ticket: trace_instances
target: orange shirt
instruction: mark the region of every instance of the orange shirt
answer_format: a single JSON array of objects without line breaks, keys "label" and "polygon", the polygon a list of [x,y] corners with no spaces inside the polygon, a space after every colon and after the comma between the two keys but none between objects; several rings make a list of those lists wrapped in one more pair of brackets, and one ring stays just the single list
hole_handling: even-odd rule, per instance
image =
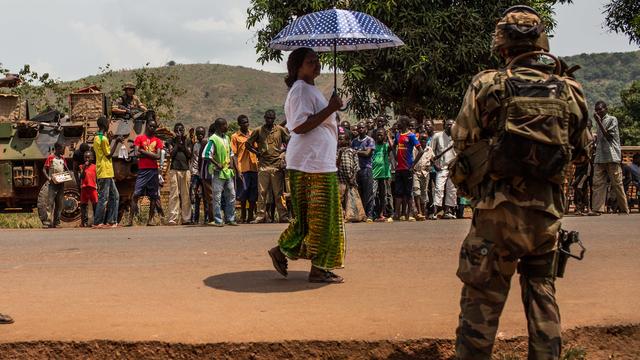
[{"label": "orange shirt", "polygon": [[231,136],[231,147],[233,152],[237,158],[238,168],[238,173],[253,172],[258,172],[258,165],[257,156],[246,148],[246,143],[248,139],[251,132],[244,134],[239,130]]}]

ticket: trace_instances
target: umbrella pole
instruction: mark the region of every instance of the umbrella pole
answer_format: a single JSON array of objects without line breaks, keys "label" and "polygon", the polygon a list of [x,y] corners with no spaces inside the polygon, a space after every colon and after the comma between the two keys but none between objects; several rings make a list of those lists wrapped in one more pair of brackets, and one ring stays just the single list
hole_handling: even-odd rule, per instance
[{"label": "umbrella pole", "polygon": [[336,52],[337,45],[337,41],[338,40],[334,39],[333,44],[333,60],[334,80],[334,95],[337,95],[337,61],[336,57],[337,50]]}]

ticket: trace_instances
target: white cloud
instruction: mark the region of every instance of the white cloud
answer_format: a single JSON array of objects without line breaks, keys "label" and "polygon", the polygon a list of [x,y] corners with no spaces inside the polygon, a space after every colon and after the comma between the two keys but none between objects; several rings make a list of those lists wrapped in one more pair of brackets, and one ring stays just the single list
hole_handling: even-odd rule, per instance
[{"label": "white cloud", "polygon": [[187,21],[184,25],[185,29],[197,32],[204,32],[219,31],[226,30],[230,25],[224,20],[218,20],[211,18],[201,19]]},{"label": "white cloud", "polygon": [[98,55],[103,58],[105,63],[111,64],[113,68],[140,67],[148,62],[154,65],[162,65],[171,60],[187,63],[191,60],[180,57],[173,53],[169,47],[164,45],[161,41],[153,39],[145,38],[133,32],[117,29],[107,28],[99,24],[88,24],[81,22],[73,22],[71,27],[85,44],[90,51],[99,53]]},{"label": "white cloud", "polygon": [[227,12],[226,16],[222,19],[212,17],[196,19],[192,19],[185,22],[183,26],[185,29],[196,32],[222,32],[239,33],[247,31],[245,23],[245,15],[239,8],[232,8]]}]

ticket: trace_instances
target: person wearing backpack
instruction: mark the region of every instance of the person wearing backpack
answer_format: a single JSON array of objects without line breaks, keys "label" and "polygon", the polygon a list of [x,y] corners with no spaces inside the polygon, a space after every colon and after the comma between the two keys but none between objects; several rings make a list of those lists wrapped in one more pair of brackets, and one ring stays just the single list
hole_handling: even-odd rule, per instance
[{"label": "person wearing backpack", "polygon": [[[587,130],[588,111],[581,85],[565,74],[569,73],[556,57],[548,53],[549,47],[542,20],[536,11],[526,6],[515,6],[506,10],[497,25],[491,49],[505,61],[505,69],[484,71],[475,76],[467,91],[451,135],[457,155],[450,167],[451,178],[464,197],[472,199],[474,211],[471,228],[461,247],[457,275],[463,283],[459,321],[456,333],[456,359],[490,359],[500,317],[509,291],[511,278],[518,269],[529,335],[529,359],[559,359],[562,345],[559,309],[555,297],[555,279],[560,267],[556,266],[560,221],[565,211],[565,203],[562,185],[566,171],[572,161],[584,159],[590,136]],[[540,62],[541,57],[553,59],[555,66]]]}]

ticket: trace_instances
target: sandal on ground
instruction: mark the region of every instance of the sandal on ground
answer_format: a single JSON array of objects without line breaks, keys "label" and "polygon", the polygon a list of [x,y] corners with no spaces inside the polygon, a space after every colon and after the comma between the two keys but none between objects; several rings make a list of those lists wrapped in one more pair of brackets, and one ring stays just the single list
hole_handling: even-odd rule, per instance
[{"label": "sandal on ground", "polygon": [[10,316],[2,314],[0,314],[0,324],[10,324],[14,323],[14,321]]},{"label": "sandal on ground", "polygon": [[334,273],[329,271],[325,271],[324,273],[316,275],[312,275],[310,274],[309,278],[309,282],[314,283],[333,283],[335,284],[344,282],[344,280],[341,276],[337,275]]},{"label": "sandal on ground", "polygon": [[288,268],[288,263],[286,258],[281,252],[278,247],[274,247],[268,251],[268,253],[272,260],[273,265],[277,272],[281,274],[282,276],[287,277],[288,275],[287,266]]}]

